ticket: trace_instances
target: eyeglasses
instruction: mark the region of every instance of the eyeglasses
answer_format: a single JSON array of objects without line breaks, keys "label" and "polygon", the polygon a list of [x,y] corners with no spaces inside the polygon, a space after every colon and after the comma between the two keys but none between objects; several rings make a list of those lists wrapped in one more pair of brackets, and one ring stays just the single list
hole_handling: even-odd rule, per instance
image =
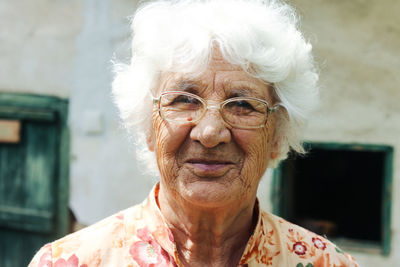
[{"label": "eyeglasses", "polygon": [[249,129],[261,128],[265,126],[269,115],[270,114],[277,110],[280,104],[277,104],[271,108],[268,103],[264,100],[252,97],[238,97],[230,98],[216,105],[208,105],[204,99],[194,94],[180,91],[170,91],[162,93],[158,98],[153,98],[153,102],[158,105],[158,111],[163,120],[180,124],[195,123],[202,119],[208,109],[219,110],[221,116],[226,123],[234,128]]}]

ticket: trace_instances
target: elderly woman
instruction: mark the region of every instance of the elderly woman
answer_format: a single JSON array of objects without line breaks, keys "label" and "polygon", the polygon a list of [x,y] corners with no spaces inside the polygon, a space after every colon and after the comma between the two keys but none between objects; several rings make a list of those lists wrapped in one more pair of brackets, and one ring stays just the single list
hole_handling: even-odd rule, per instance
[{"label": "elderly woman", "polygon": [[115,99],[127,128],[137,133],[139,145],[144,143],[148,150],[139,152],[145,161],[158,163],[150,168],[159,172],[160,181],[142,204],[130,208],[89,227],[45,246],[37,254],[29,266],[292,266],[357,266],[354,260],[326,239],[260,209],[256,194],[260,180],[267,168],[275,166],[279,160],[284,159],[290,149],[303,153],[300,141],[301,133],[307,114],[317,101],[317,75],[311,54],[311,47],[296,28],[296,16],[290,7],[280,2],[255,0],[241,1],[182,0],[149,2],[139,8],[133,20],[132,60],[129,66],[118,66],[113,88]]}]

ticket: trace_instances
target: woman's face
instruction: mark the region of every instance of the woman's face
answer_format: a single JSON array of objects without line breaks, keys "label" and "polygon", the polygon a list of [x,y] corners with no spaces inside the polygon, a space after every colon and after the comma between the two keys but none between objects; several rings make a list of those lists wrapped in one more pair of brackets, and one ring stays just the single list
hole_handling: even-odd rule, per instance
[{"label": "woman's face", "polygon": [[[199,206],[210,207],[217,207],[234,203],[234,201],[252,201],[255,197],[259,181],[266,169],[269,159],[275,155],[277,145],[274,138],[275,115],[269,116],[267,126],[257,129],[239,129],[231,127],[224,122],[218,110],[208,110],[202,119],[195,123],[183,125],[164,121],[154,106],[153,113],[153,132],[148,137],[148,144],[150,149],[156,152],[157,161],[161,176],[161,187],[168,197],[172,197],[176,200],[183,200]],[[206,100],[208,104],[215,104],[230,98],[240,96],[249,96],[264,99],[273,105],[273,99],[268,86],[259,80],[248,75],[239,67],[227,62],[216,52],[206,72],[195,78],[178,73],[163,73],[157,95],[162,92],[181,90],[195,94]]]}]

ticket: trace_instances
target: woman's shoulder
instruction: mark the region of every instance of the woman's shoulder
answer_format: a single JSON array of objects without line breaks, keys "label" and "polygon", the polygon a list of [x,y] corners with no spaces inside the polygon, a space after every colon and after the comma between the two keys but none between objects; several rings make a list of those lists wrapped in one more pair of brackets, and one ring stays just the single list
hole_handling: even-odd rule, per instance
[{"label": "woman's shoulder", "polygon": [[262,211],[261,213],[263,224],[263,231],[270,235],[272,240],[274,235],[277,241],[279,240],[280,253],[296,266],[358,266],[356,262],[352,256],[344,252],[337,246],[327,239],[295,224],[289,222],[282,218],[267,212]]},{"label": "woman's shoulder", "polygon": [[44,266],[65,266],[61,264],[72,264],[71,266],[96,266],[100,264],[109,251],[116,251],[124,247],[128,235],[131,235],[132,227],[140,221],[141,205],[137,205],[130,208],[112,215],[96,223],[48,244],[44,245],[36,254],[29,265],[29,267]]}]

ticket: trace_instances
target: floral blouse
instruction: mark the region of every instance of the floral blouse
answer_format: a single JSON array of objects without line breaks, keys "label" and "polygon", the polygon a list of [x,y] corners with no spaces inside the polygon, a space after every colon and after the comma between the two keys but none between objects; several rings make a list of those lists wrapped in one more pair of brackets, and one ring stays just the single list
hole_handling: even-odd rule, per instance
[{"label": "floral blouse", "polygon": [[[181,266],[173,235],[165,222],[157,204],[159,185],[157,185],[143,203],[118,213],[95,224],[42,247],[32,260],[28,267],[88,267],[107,266],[130,267]],[[258,209],[258,221],[254,233],[250,238],[238,266],[254,267],[259,266],[290,267],[337,267],[358,266],[351,256],[343,252],[333,244],[322,237],[271,214]]]}]

